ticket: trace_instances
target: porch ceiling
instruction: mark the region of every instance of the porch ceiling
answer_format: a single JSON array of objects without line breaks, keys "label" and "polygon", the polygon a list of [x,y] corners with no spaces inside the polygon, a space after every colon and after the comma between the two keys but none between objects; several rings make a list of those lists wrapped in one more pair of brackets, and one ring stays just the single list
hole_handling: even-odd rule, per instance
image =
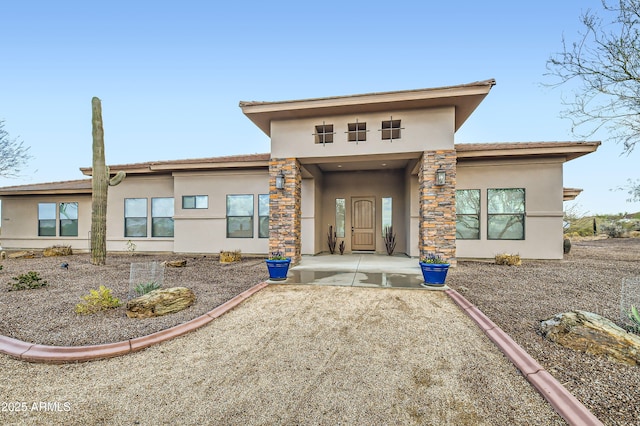
[{"label": "porch ceiling", "polygon": [[400,154],[381,156],[338,157],[304,158],[299,159],[302,165],[314,165],[323,172],[342,172],[351,171],[374,170],[405,169],[413,161],[417,161],[422,153],[404,153]]}]

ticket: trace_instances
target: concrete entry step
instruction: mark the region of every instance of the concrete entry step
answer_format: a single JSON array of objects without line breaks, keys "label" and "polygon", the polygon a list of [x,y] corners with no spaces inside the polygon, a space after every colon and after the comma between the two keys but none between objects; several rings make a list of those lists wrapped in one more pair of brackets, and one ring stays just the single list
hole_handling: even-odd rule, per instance
[{"label": "concrete entry step", "polygon": [[421,270],[417,259],[404,256],[392,256],[372,254],[365,254],[331,255],[304,256],[299,264],[289,270],[287,279],[283,281],[274,281],[274,283],[285,284],[301,284],[339,286],[395,288],[411,288],[420,289],[447,290],[448,286],[424,286]]}]

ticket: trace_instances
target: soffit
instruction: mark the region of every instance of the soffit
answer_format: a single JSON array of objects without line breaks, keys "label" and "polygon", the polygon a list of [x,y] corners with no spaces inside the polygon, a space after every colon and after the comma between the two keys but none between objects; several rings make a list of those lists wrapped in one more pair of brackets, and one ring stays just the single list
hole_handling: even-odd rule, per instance
[{"label": "soffit", "polygon": [[579,157],[596,151],[602,142],[596,141],[580,141],[578,142],[528,142],[504,143],[455,144],[455,147],[458,161],[472,160],[477,159],[484,159],[538,157],[562,157],[565,161],[569,161]]},{"label": "soffit", "polygon": [[244,114],[266,134],[270,136],[270,121],[340,115],[370,113],[403,110],[424,109],[449,106],[455,108],[455,130],[457,131],[485,97],[496,82],[492,79],[463,85],[405,91],[401,91],[299,100],[275,102],[240,101],[239,105]]}]

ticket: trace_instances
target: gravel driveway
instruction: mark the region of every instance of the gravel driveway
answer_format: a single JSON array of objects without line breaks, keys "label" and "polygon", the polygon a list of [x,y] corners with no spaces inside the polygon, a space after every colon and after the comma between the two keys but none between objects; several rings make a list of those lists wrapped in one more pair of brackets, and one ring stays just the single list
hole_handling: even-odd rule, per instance
[{"label": "gravel driveway", "polygon": [[[25,412],[0,412],[0,423],[85,425],[90,424],[196,425],[299,424],[344,424],[531,425],[564,424],[554,411],[444,293],[413,290],[296,286],[269,286],[230,312],[196,332],[125,357],[72,365],[28,364],[2,356],[0,362],[3,379],[0,385],[0,401],[25,403]],[[32,411],[33,403],[56,404],[60,411]]]}]

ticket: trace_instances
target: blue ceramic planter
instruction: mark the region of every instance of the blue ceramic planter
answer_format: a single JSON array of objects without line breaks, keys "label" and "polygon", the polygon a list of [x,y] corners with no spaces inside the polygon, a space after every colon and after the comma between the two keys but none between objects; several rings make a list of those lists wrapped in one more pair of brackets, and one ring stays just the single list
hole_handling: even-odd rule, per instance
[{"label": "blue ceramic planter", "polygon": [[444,285],[446,277],[450,264],[436,264],[419,262],[421,267],[424,280],[425,284],[434,285]]},{"label": "blue ceramic planter", "polygon": [[290,264],[291,259],[285,259],[283,260],[266,260],[267,265],[269,272],[269,280],[286,280],[288,271]]}]

